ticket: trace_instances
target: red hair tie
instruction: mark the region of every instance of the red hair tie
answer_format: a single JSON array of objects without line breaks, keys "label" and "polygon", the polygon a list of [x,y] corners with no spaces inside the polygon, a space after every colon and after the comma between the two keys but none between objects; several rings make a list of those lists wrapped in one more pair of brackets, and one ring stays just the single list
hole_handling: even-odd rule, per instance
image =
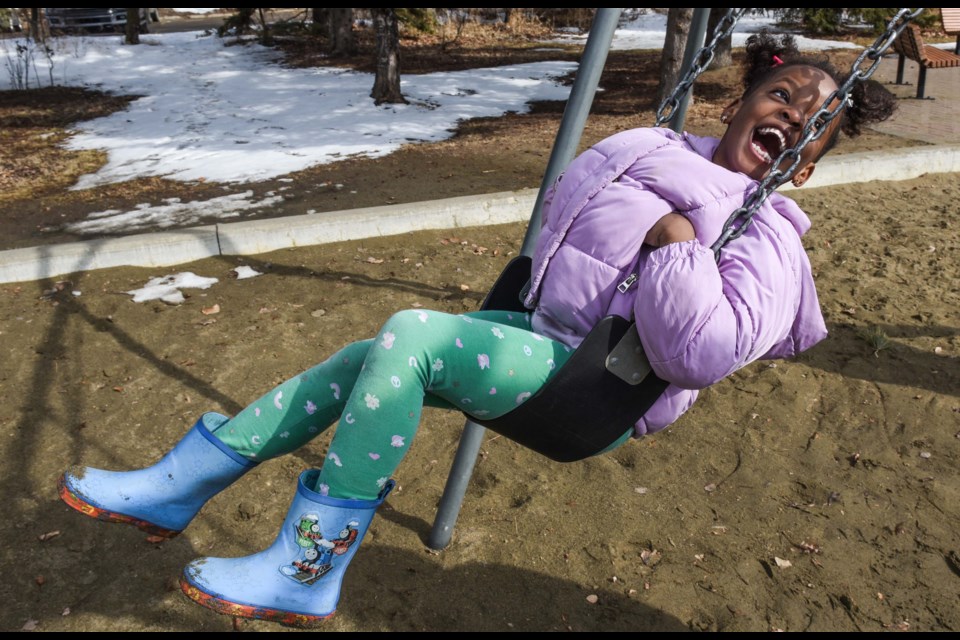
[{"label": "red hair tie", "polygon": [[773,62],[772,67],[777,67],[783,64],[784,64],[784,62],[779,56],[775,55],[773,55]]}]

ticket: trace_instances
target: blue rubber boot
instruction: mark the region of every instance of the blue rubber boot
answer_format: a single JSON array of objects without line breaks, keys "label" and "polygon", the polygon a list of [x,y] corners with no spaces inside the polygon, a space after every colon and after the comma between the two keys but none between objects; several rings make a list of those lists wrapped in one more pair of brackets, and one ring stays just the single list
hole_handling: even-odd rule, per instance
[{"label": "blue rubber boot", "polygon": [[77,473],[65,472],[59,479],[59,493],[64,502],[80,512],[104,521],[131,524],[153,535],[171,538],[179,534],[208,500],[238,479],[257,464],[235,452],[217,438],[213,432],[229,420],[226,416],[211,412],[203,415],[181,441],[157,463],[145,469],[125,472],[107,471],[88,467]]},{"label": "blue rubber boot", "polygon": [[389,480],[376,500],[354,500],[331,498],[312,491],[320,471],[310,470],[301,474],[296,494],[280,531],[272,546],[257,554],[239,558],[200,558],[187,565],[180,580],[181,589],[191,599],[222,614],[268,620],[295,627],[311,627],[334,614],[339,599],[341,583],[347,566],[356,552],[378,508],[395,485]]}]

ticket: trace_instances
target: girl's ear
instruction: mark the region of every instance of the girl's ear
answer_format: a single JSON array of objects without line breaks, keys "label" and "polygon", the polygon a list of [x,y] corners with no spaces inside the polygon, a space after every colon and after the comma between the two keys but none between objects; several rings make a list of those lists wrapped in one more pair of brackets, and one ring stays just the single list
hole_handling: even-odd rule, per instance
[{"label": "girl's ear", "polygon": [[720,115],[720,121],[725,124],[729,123],[738,111],[741,105],[741,99],[738,99],[726,106]]},{"label": "girl's ear", "polygon": [[798,188],[807,182],[814,173],[815,163],[811,162],[806,165],[796,172],[791,180],[794,187]]}]

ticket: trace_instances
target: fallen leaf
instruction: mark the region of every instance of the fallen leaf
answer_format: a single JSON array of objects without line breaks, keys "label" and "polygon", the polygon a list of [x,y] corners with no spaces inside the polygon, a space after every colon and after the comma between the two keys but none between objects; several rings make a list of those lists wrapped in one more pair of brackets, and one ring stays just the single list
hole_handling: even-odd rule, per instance
[{"label": "fallen leaf", "polygon": [[70,613],[70,609],[71,608],[68,607],[64,608],[61,614],[63,616],[68,616]]},{"label": "fallen leaf", "polygon": [[46,581],[44,577],[45,576],[39,575],[35,578],[35,582],[38,586],[42,586],[44,585]]},{"label": "fallen leaf", "polygon": [[215,304],[211,307],[207,307],[202,309],[202,313],[205,315],[210,315],[215,314],[220,312],[219,304]]},{"label": "fallen leaf", "polygon": [[788,568],[792,566],[792,563],[788,560],[782,559],[778,557],[774,557],[775,562],[778,567],[783,568]]},{"label": "fallen leaf", "polygon": [[40,541],[45,541],[57,537],[62,533],[58,530],[54,530],[40,535],[39,538]]},{"label": "fallen leaf", "polygon": [[153,544],[158,543],[162,543],[167,539],[163,536],[151,535],[146,538],[146,542]]}]

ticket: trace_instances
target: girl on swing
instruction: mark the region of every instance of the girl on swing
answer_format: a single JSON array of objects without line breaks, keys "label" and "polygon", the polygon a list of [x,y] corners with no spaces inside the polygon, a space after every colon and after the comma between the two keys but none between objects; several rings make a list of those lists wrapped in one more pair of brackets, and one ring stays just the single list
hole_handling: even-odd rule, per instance
[{"label": "girl on swing", "polygon": [[[743,94],[719,115],[727,130],[720,140],[654,128],[627,130],[602,141],[576,158],[545,195],[542,229],[534,257],[526,313],[483,311],[456,315],[420,310],[401,311],[390,318],[375,338],[349,344],[325,361],[280,385],[231,418],[208,412],[164,458],[148,468],[123,473],[87,468],[60,477],[60,496],[73,508],[103,520],[133,524],[155,535],[173,537],[182,531],[207,501],[263,461],[297,450],[339,421],[322,468],[301,474],[291,508],[272,547],[244,558],[201,558],[185,567],[180,586],[192,600],[222,613],[306,626],[333,615],[338,602],[342,578],[376,511],[394,485],[390,478],[414,440],[423,406],[455,408],[479,419],[497,418],[523,403],[551,377],[599,320],[610,313],[633,319],[654,373],[670,385],[643,417],[606,450],[669,426],[692,405],[699,391],[760,358],[789,358],[819,342],[827,333],[801,237],[812,223],[793,201],[775,192],[763,202],[745,233],[725,247],[717,260],[711,248],[729,217],[772,169],[773,161],[798,142],[806,122],[845,80],[827,61],[801,56],[792,38],[761,33],[747,40]],[[855,137],[863,124],[887,119],[895,108],[893,96],[876,82],[855,83],[851,97],[821,137],[805,145],[791,182],[799,187],[813,175],[816,161],[834,146],[841,130]]]}]

